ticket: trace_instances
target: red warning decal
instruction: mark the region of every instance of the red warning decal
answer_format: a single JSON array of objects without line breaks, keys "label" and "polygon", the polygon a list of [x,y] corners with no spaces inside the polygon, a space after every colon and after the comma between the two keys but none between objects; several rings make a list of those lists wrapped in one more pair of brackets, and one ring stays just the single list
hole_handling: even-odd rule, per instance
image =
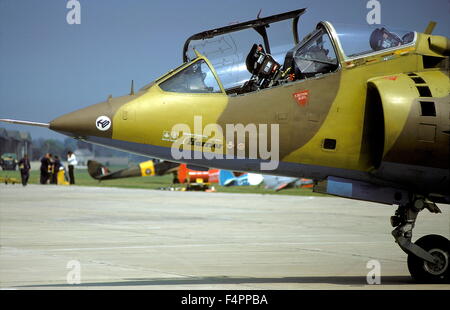
[{"label": "red warning decal", "polygon": [[384,79],[395,81],[397,78],[397,76],[388,76],[384,77]]},{"label": "red warning decal", "polygon": [[293,94],[294,99],[297,101],[298,105],[303,106],[304,106],[308,103],[309,97],[309,90],[306,90],[296,93]]}]

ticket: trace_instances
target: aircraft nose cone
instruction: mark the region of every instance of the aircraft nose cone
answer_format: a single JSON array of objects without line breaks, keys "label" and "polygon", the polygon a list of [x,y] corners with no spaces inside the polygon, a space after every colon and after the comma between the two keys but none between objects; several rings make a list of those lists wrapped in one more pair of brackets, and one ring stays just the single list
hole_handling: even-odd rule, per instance
[{"label": "aircraft nose cone", "polygon": [[115,112],[109,103],[105,102],[87,107],[61,116],[50,122],[50,129],[71,136],[93,136],[111,138],[113,125],[112,121]]}]

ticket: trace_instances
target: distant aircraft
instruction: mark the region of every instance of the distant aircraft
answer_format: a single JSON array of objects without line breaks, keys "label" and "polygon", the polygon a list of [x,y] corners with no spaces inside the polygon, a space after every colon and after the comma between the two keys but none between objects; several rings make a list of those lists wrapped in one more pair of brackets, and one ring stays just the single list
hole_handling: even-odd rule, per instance
[{"label": "distant aircraft", "polygon": [[197,170],[191,169],[185,164],[181,164],[167,161],[163,161],[156,163],[152,160],[143,162],[131,167],[112,172],[105,165],[93,160],[87,160],[88,172],[92,178],[100,181],[133,177],[154,176],[160,176],[171,173],[174,175],[173,184],[179,184],[177,183],[187,184],[185,189],[200,189],[205,190],[209,188],[209,183],[218,183],[218,178],[219,170],[215,169],[207,169]]},{"label": "distant aircraft", "polygon": [[100,181],[132,177],[162,175],[174,173],[174,183],[190,183],[195,184],[200,179],[202,184],[217,183],[222,186],[254,186],[259,185],[264,182],[266,188],[278,191],[288,188],[295,187],[312,187],[313,180],[296,178],[273,176],[248,173],[243,173],[236,175],[231,171],[226,170],[210,169],[201,171],[197,170],[189,169],[187,165],[164,161],[157,163],[151,160],[138,164],[138,165],[112,172],[105,166],[100,163],[93,160],[87,160],[88,171],[91,177]]},{"label": "distant aircraft", "polygon": [[223,186],[250,186],[250,185],[254,186],[258,185],[262,183],[264,179],[261,174],[247,173],[241,173],[237,175],[234,172],[226,170],[220,170],[219,175],[219,184]]},{"label": "distant aircraft", "polygon": [[272,189],[278,191],[289,188],[298,187],[313,187],[314,180],[309,179],[299,178],[285,177],[266,175],[250,173],[243,173],[236,175],[237,174],[227,170],[220,170],[219,175],[219,184],[223,186],[256,186],[264,183],[266,189]]},{"label": "distant aircraft", "polygon": [[267,189],[274,189],[275,191],[279,191],[285,189],[295,187],[313,187],[314,181],[310,179],[298,178],[286,177],[274,176],[264,175],[264,183]]},{"label": "distant aircraft", "polygon": [[[298,178],[310,178],[317,182],[315,189],[332,195],[399,206],[391,220],[394,240],[408,256],[408,269],[415,280],[429,282],[447,282],[450,277],[450,242],[445,236],[427,235],[412,243],[412,233],[418,214],[425,209],[433,213],[441,213],[436,203],[450,204],[450,123],[449,38],[432,34],[433,22],[423,33],[397,30],[377,25],[350,26],[321,22],[301,41],[298,36],[298,22],[305,9],[293,11],[209,30],[193,35],[184,43],[183,64],[135,92],[132,88],[129,95],[115,98],[61,116],[48,123],[42,123],[4,119],[6,122],[45,127],[80,140],[157,158],[204,167]],[[283,21],[292,21],[292,41],[282,45],[270,45],[283,39],[277,35],[275,42],[268,39],[274,27],[268,26]],[[250,39],[249,33],[254,34],[257,39]]]},{"label": "distant aircraft", "polygon": [[175,172],[178,170],[179,164],[171,162],[165,161],[160,162],[155,164],[153,160],[146,161],[138,164],[138,165],[123,169],[114,172],[110,172],[108,168],[102,164],[96,161],[92,160],[88,160],[87,164],[88,172],[92,178],[99,180],[99,181],[132,177],[149,176],[158,175],[162,175]]}]

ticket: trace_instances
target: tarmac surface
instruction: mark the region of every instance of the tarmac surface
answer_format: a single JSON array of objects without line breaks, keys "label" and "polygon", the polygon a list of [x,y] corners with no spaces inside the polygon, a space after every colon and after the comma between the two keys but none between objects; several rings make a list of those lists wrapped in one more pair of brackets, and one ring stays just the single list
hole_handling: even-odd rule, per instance
[{"label": "tarmac surface", "polygon": [[[407,255],[394,243],[388,218],[394,213],[396,207],[339,198],[192,192],[176,192],[134,189],[86,187],[72,186],[2,185],[0,191],[0,289],[155,289],[162,290],[195,289],[251,290],[280,289],[450,289],[450,285],[429,285],[417,284],[410,278],[406,263]],[[424,211],[420,213],[414,232],[413,241],[426,234],[439,234],[448,238],[450,234],[450,205],[439,205],[443,213],[438,215]],[[379,267],[381,284],[369,285],[366,276]]]}]

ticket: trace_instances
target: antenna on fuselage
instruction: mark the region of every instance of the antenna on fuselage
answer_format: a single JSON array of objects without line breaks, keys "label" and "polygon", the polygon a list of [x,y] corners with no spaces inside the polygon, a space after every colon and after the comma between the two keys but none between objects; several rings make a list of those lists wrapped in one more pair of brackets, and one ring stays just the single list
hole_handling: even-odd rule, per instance
[{"label": "antenna on fuselage", "polygon": [[258,13],[257,15],[257,19],[260,19],[260,15],[262,11],[262,8],[261,8]]},{"label": "antenna on fuselage", "polygon": [[425,30],[424,33],[425,34],[431,35],[437,23],[434,21],[430,21]]},{"label": "antenna on fuselage", "polygon": [[134,79],[133,81],[132,79],[131,84],[130,96],[133,96],[135,94],[134,91]]}]

